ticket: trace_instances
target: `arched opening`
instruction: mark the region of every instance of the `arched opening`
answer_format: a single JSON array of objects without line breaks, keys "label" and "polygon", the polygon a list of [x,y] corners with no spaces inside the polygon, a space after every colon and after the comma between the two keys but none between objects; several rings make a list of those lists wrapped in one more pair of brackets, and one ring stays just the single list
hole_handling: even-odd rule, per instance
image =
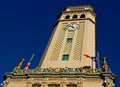
[{"label": "arched opening", "polygon": [[77,17],[77,15],[73,15],[73,17],[71,18],[76,19]]},{"label": "arched opening", "polygon": [[83,14],[79,17],[81,18],[85,18],[85,14]]},{"label": "arched opening", "polygon": [[68,15],[64,18],[66,19],[70,19],[70,16]]}]

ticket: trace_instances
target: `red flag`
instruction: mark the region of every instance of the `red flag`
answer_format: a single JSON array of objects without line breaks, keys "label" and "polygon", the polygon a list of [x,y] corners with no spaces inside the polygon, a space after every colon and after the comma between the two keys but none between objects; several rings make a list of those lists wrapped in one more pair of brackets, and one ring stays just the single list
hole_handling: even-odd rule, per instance
[{"label": "red flag", "polygon": [[96,62],[96,57],[91,57],[91,56],[87,54],[83,54],[84,56],[91,59],[96,63],[97,61]]},{"label": "red flag", "polygon": [[24,69],[26,71],[29,69],[31,62],[34,56],[34,52],[31,58],[27,64],[26,65]]},{"label": "red flag", "polygon": [[87,54],[83,54],[84,56],[88,58],[93,58],[91,56]]},{"label": "red flag", "polygon": [[25,67],[24,70],[27,71],[28,70],[30,66],[30,62],[28,62]]}]

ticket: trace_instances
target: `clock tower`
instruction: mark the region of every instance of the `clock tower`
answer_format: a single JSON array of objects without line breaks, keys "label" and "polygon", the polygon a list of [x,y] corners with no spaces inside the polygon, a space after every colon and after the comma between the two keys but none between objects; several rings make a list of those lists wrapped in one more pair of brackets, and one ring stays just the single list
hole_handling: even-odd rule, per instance
[{"label": "clock tower", "polygon": [[[91,58],[94,57],[95,57],[95,42],[96,20],[95,21],[96,16],[94,12],[93,13],[93,8],[89,5],[85,6],[71,6],[66,8],[61,14],[56,25],[55,24],[54,30],[44,53],[41,61],[39,65],[39,67],[44,68],[48,68],[50,67],[55,68],[60,67],[58,68],[63,68],[67,67],[69,68],[89,66],[95,68],[95,64]],[[89,58],[84,55],[88,55],[90,56]]]},{"label": "clock tower", "polygon": [[66,8],[60,15],[56,25],[55,26],[52,34],[45,51],[42,57],[41,61],[38,66],[33,69],[29,69],[30,65],[30,62],[34,56],[35,55],[32,56],[30,60],[26,65],[24,69],[22,69],[22,65],[24,61],[24,59],[22,59],[20,63],[16,66],[12,72],[5,73],[4,76],[4,80],[2,84],[0,85],[3,87],[113,87],[115,86],[114,81],[116,76],[110,69],[108,65],[105,56],[103,59],[103,63],[102,67],[100,67],[96,68],[94,59],[95,55],[96,44],[95,39],[96,41],[96,16],[94,12],[92,7],[90,5],[87,5],[83,6],[71,6]]}]

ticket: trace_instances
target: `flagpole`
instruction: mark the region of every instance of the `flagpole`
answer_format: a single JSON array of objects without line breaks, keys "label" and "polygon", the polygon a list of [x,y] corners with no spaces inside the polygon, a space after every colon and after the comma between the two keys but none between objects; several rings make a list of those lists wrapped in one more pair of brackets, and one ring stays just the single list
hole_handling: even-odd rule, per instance
[{"label": "flagpole", "polygon": [[32,55],[32,56],[29,61],[26,65],[24,69],[26,71],[29,69],[31,62],[34,56],[34,52]]},{"label": "flagpole", "polygon": [[92,63],[92,72],[93,70],[93,57],[91,57],[92,61],[91,59]]},{"label": "flagpole", "polygon": [[97,52],[97,58],[98,64],[98,68],[100,68],[100,61],[99,56],[99,52]]},{"label": "flagpole", "polygon": [[93,58],[95,58],[87,54],[83,54],[86,58],[90,58],[91,60],[91,68],[93,71]]}]

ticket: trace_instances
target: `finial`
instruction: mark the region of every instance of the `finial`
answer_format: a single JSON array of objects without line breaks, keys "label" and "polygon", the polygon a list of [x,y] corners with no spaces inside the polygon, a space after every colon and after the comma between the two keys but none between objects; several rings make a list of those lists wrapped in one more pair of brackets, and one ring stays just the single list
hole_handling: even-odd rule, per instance
[{"label": "finial", "polygon": [[3,84],[2,87],[7,87],[7,85],[5,84]]},{"label": "finial", "polygon": [[20,62],[14,69],[14,72],[16,70],[20,70],[22,66],[22,65],[25,60],[23,57]]},{"label": "finial", "polygon": [[106,57],[103,57],[103,66],[104,68],[108,68],[107,62],[106,61]]},{"label": "finial", "polygon": [[109,66],[107,64],[106,57],[103,57],[103,63],[102,67],[104,70],[105,71],[109,71]]},{"label": "finial", "polygon": [[21,69],[22,65],[25,60],[23,57],[17,67],[19,69]]}]

